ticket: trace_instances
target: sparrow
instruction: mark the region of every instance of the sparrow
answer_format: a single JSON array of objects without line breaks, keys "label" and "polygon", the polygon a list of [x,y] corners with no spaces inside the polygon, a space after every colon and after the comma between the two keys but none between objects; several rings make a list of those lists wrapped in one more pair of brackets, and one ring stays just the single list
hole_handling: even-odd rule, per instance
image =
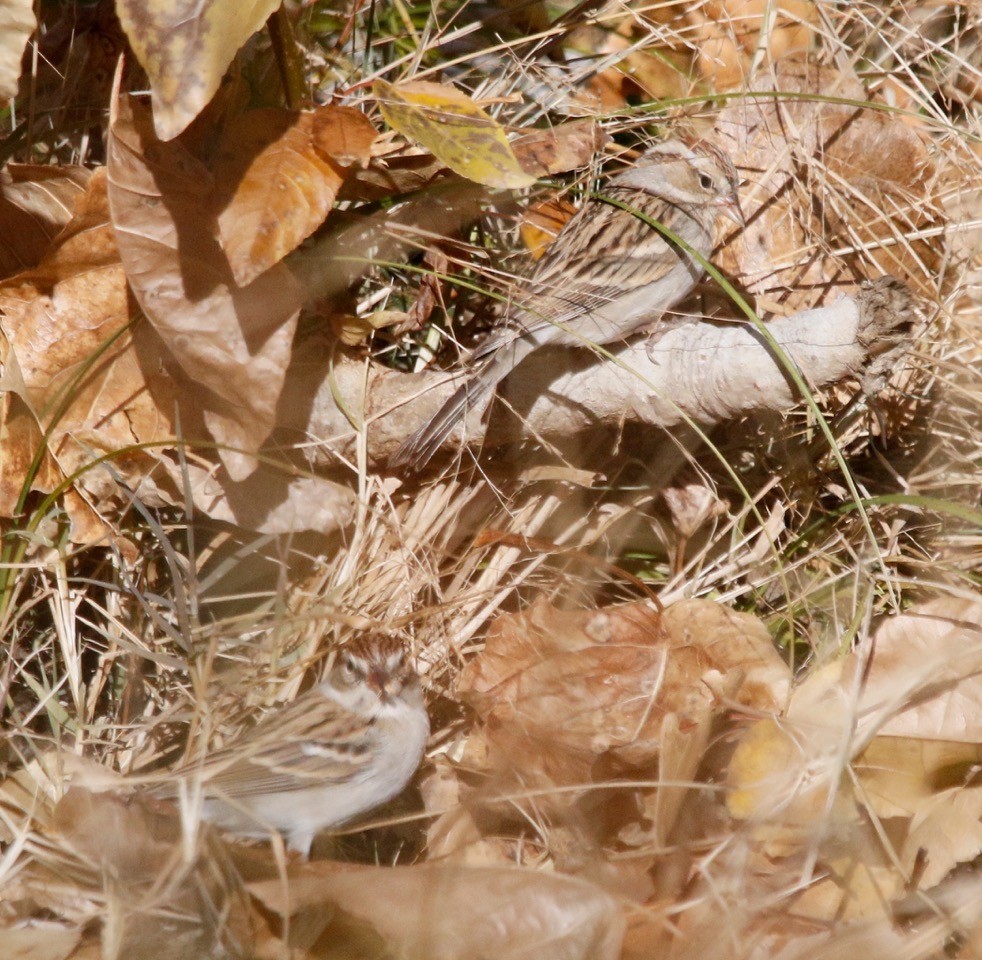
[{"label": "sparrow", "polygon": [[240,837],[265,838],[274,830],[286,836],[288,847],[307,858],[314,836],[322,830],[343,825],[393,798],[403,790],[421,763],[430,728],[418,676],[407,661],[404,646],[393,638],[373,634],[344,646],[325,681],[269,715],[221,749],[175,772],[170,783],[156,792],[158,796],[203,795],[201,816],[218,827]]},{"label": "sparrow", "polygon": [[[502,325],[472,355],[477,368],[434,417],[404,441],[391,461],[393,467],[423,468],[469,410],[488,403],[498,384],[532,352],[544,346],[578,347],[607,344],[630,336],[651,324],[692,291],[704,273],[703,262],[712,253],[716,219],[722,214],[740,226],[745,225],[738,198],[739,179],[731,160],[713,145],[675,140],[660,143],[645,153],[635,166],[611,178],[601,195],[593,197],[569,220],[529,277]],[[656,221],[698,256],[635,215],[635,210]],[[622,202],[627,210],[604,201],[603,196]]]}]

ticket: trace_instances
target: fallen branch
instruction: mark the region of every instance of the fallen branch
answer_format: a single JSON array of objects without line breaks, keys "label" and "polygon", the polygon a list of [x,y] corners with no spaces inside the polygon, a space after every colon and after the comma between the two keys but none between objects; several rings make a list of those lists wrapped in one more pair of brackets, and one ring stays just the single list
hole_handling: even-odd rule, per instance
[{"label": "fallen branch", "polygon": [[[757,409],[787,410],[800,400],[784,364],[756,329],[745,323],[722,325],[697,321],[673,329],[654,341],[636,340],[614,348],[608,356],[599,357],[586,350],[538,351],[502,384],[499,400],[511,406],[521,418],[493,418],[491,433],[480,411],[475,411],[445,445],[445,452],[458,452],[466,445],[482,444],[487,449],[529,437],[561,441],[598,427],[616,427],[628,421],[668,428],[689,418],[706,427]],[[862,377],[867,388],[873,390],[907,347],[902,335],[915,318],[914,300],[901,282],[886,276],[827,307],[807,311],[768,323],[768,329],[780,348],[816,389],[851,376]],[[466,376],[466,371],[407,374],[353,360],[342,360],[318,387],[305,429],[325,444],[312,458],[317,466],[327,465],[334,453],[350,457],[353,447],[352,413],[367,424],[368,458],[382,466],[404,438],[438,409]],[[310,389],[309,379],[306,386],[297,379],[294,389]],[[296,409],[286,402],[280,409]]]}]

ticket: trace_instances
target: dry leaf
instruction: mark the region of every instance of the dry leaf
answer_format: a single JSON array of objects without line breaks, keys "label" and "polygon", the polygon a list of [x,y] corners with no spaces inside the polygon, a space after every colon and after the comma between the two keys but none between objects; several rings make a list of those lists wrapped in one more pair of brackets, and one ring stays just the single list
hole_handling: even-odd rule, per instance
[{"label": "dry leaf", "polygon": [[514,866],[514,853],[506,844],[497,842],[495,837],[485,838],[471,807],[461,802],[462,786],[457,768],[437,758],[420,780],[420,792],[427,812],[436,815],[428,828],[426,845],[428,861],[475,867],[502,866]]},{"label": "dry leaf", "polygon": [[0,927],[0,941],[3,945],[4,960],[65,960],[72,955],[82,936],[82,930],[77,927],[68,927],[61,924],[39,921],[25,927]]},{"label": "dry leaf", "polygon": [[379,135],[361,111],[345,107],[326,106],[304,113],[273,109],[253,110],[238,116],[224,132],[214,166],[214,178],[220,189],[218,225],[221,243],[238,284],[243,287],[284,258],[325,220],[352,164],[361,167],[369,162],[372,146]]},{"label": "dry leaf", "polygon": [[[165,412],[179,405],[188,415],[182,422],[185,439],[195,431],[190,386],[179,397],[174,393],[178,385],[161,370],[152,390],[144,379],[146,371],[159,365],[144,362],[161,349],[151,330],[138,324],[131,334],[124,334],[105,355],[107,363],[86,380],[50,435],[49,446],[56,455],[44,457],[30,489],[51,493],[71,473],[82,471],[75,481],[87,500],[66,491],[64,505],[71,521],[70,539],[77,543],[94,543],[105,539],[108,530],[100,518],[114,515],[135,489],[147,505],[174,504],[187,475],[195,508],[207,516],[260,532],[286,533],[310,530],[331,533],[350,522],[357,497],[351,489],[321,478],[296,476],[263,466],[242,483],[233,483],[221,470],[192,463],[184,467],[164,456],[165,447],[174,446],[173,427]],[[0,399],[4,415],[0,423],[0,516],[11,517],[43,437],[36,418],[16,393],[8,391]],[[110,460],[112,475],[104,468],[84,470],[101,452],[118,451]],[[135,443],[155,441],[162,445],[155,450],[130,450]],[[69,372],[86,363],[86,354],[80,349],[73,367],[68,356]],[[68,319],[85,324],[86,314],[75,310]],[[83,349],[87,342],[84,327],[77,341]],[[65,322],[66,340],[71,341],[71,325]],[[0,288],[0,311],[4,311],[4,291]],[[119,490],[116,479],[124,479],[126,490]]]},{"label": "dry leaf", "polygon": [[650,828],[640,831],[634,823],[620,833],[619,838],[628,845],[640,846],[653,843],[659,848],[666,848],[684,805],[691,797],[691,789],[687,785],[696,782],[698,769],[704,760],[712,731],[712,715],[707,712],[694,723],[690,721],[683,726],[677,714],[668,714],[664,717],[659,735],[659,756],[658,779],[661,784],[657,790],[645,795],[643,803],[643,820],[650,822]]},{"label": "dry leaf", "polygon": [[674,528],[680,537],[688,539],[709,519],[725,515],[729,505],[726,501],[719,499],[713,490],[700,479],[683,480],[679,478],[660,491],[662,498],[669,510]]},{"label": "dry leaf", "polygon": [[[866,92],[857,76],[790,56],[756,78],[750,87],[756,91],[800,92],[803,97],[753,97],[724,108],[716,124],[716,136],[748,180],[741,193],[748,224],[736,241],[723,247],[718,264],[723,272],[740,277],[747,290],[764,298],[781,289],[783,308],[792,312],[819,306],[855,289],[862,279],[881,274],[897,276],[926,296],[936,297],[941,245],[932,239],[908,239],[938,222],[939,214],[929,202],[934,174],[927,136],[871,106],[867,108],[814,101],[808,94],[867,100]],[[838,247],[848,251],[834,256],[828,252]]]},{"label": "dry leaf", "polygon": [[362,317],[352,314],[334,314],[330,316],[330,325],[332,334],[345,346],[353,347],[365,344],[374,334],[378,330],[390,324],[400,324],[408,321],[408,314],[403,311],[382,310]]},{"label": "dry leaf", "polygon": [[620,55],[631,46],[630,41],[615,30],[609,30],[593,25],[589,26],[581,25],[572,30],[565,44],[576,56],[599,61],[611,56],[611,66],[589,74],[585,87],[572,92],[567,108],[570,112],[593,117],[600,113],[617,112],[628,109],[628,97],[633,93],[631,79],[620,67]]},{"label": "dry leaf", "polygon": [[519,188],[529,186],[536,180],[523,170],[501,126],[469,97],[450,85],[419,81],[394,85],[376,79],[374,89],[381,111],[388,124],[404,136],[423,146],[455,172],[475,182],[497,188]]},{"label": "dry leaf", "polygon": [[[100,895],[105,898],[103,937],[104,956],[166,960],[188,960],[195,957],[241,955],[241,948],[249,943],[252,928],[251,909],[238,876],[222,846],[206,827],[201,829],[199,857],[186,858],[180,820],[174,812],[159,812],[139,800],[72,788],[55,807],[52,826],[66,847],[77,855],[82,870],[92,871],[89,882],[101,886]],[[76,866],[77,882],[82,886],[82,875]],[[165,929],[160,918],[167,916]]]},{"label": "dry leaf", "polygon": [[[198,392],[173,365],[162,343],[144,318],[133,319],[134,311],[109,219],[105,170],[95,172],[73,218],[37,268],[0,284],[0,362],[4,369],[0,427],[0,516],[12,516],[43,440],[42,427],[48,431],[48,452],[30,481],[30,488],[49,493],[75,472],[78,495],[69,489],[63,502],[71,520],[70,538],[76,543],[93,543],[107,536],[101,517],[113,516],[135,491],[150,506],[175,503],[188,477],[191,497],[199,512],[261,532],[334,531],[351,519],[355,498],[351,489],[327,481],[264,467],[242,483],[235,483],[220,469],[192,459],[183,467],[166,456],[175,441],[174,413],[180,407],[182,436],[190,442],[207,436],[197,404]],[[92,465],[105,454],[112,454],[106,466]]]},{"label": "dry leaf", "polygon": [[982,700],[982,601],[952,598],[941,598],[909,609],[902,615],[884,620],[875,635],[873,660],[867,667],[856,658],[850,659],[844,682],[851,685],[861,673],[863,679],[861,710],[865,725],[873,727],[879,735],[903,736],[982,744],[982,718],[978,709]]},{"label": "dry leaf", "polygon": [[237,0],[118,0],[116,9],[135,55],[150,79],[154,121],[159,139],[166,141],[178,136],[209,102],[218,89],[223,75],[239,49],[266,21],[279,5],[279,0],[258,0],[244,5]]},{"label": "dry leaf", "polygon": [[[909,875],[913,875],[919,859],[923,861],[919,874],[919,889],[928,889],[939,883],[957,864],[974,860],[982,850],[982,789],[977,782],[977,773],[982,763],[982,745],[895,737],[877,737],[852,765],[860,785],[859,797],[877,817],[894,823],[893,835],[898,835],[899,854]],[[900,835],[897,824],[904,824],[904,832]]]},{"label": "dry leaf", "polygon": [[242,480],[257,467],[255,455],[273,427],[302,296],[299,284],[280,263],[243,288],[235,283],[228,261],[216,240],[211,177],[179,141],[163,144],[154,135],[146,107],[129,97],[118,103],[111,129],[108,161],[110,206],[120,253],[130,284],[146,316],[190,379],[213,394],[204,414],[206,424],[219,445],[219,453],[232,479]]},{"label": "dry leaf", "polygon": [[[643,23],[621,21],[616,31],[595,26],[580,26],[572,32],[566,44],[580,55],[598,59],[610,57],[617,62],[603,70],[592,80],[591,87],[597,94],[600,106],[607,110],[620,110],[627,106],[627,98],[643,93],[645,101],[684,96],[690,87],[693,55],[691,46],[681,42],[674,29],[661,29],[646,34],[644,44],[639,47],[640,33],[645,27]],[[639,12],[645,19],[667,24],[679,16],[674,4],[647,7]]]},{"label": "dry leaf", "polygon": [[[639,49],[632,49],[620,63],[619,68],[639,89],[645,100],[663,100],[683,96],[691,83],[691,49],[680,44],[675,47],[647,44]],[[670,30],[666,36],[673,38]]]},{"label": "dry leaf", "polygon": [[248,889],[266,908],[280,914],[314,913],[328,919],[336,911],[342,912],[307,949],[311,958],[337,958],[353,956],[337,929],[354,920],[363,936],[365,924],[382,939],[385,950],[368,956],[392,956],[448,960],[474,960],[483,956],[500,960],[617,960],[625,926],[616,900],[592,884],[574,878],[516,869],[474,868],[435,864],[392,868],[321,862],[290,872],[287,909],[283,900],[288,888],[278,879],[249,884]]},{"label": "dry leaf", "polygon": [[409,155],[387,156],[383,158],[373,158],[364,169],[352,168],[339,193],[339,199],[369,202],[394,198],[406,193],[416,193],[447,174],[447,167],[437,158],[429,154],[414,153]]},{"label": "dry leaf", "polygon": [[554,199],[538,203],[526,209],[521,219],[520,228],[521,239],[533,258],[537,260],[541,258],[575,212],[575,207],[567,201]]},{"label": "dry leaf", "polygon": [[929,889],[942,881],[957,865],[975,862],[982,851],[982,787],[974,783],[970,786],[966,783],[941,791],[921,806],[914,818],[908,835],[901,851],[901,857],[904,868],[911,876],[920,860],[926,860],[926,865],[920,875],[920,889]]},{"label": "dry leaf", "polygon": [[[908,869],[913,869],[918,856],[927,854],[927,867],[920,880],[925,887],[938,882],[953,866],[982,854],[982,791],[974,784],[982,747],[977,725],[979,672],[982,668],[982,603],[943,598],[884,621],[869,649],[873,657],[868,664],[856,653],[811,673],[794,692],[786,717],[760,720],[745,733],[730,762],[728,806],[734,816],[759,822],[758,835],[774,838],[783,830],[789,853],[802,838],[792,827],[826,831],[851,831],[857,821],[868,822],[871,815],[893,824],[894,840]],[[849,884],[853,910],[867,909],[871,895]],[[854,796],[843,767],[851,758],[857,786]]]},{"label": "dry leaf", "polygon": [[973,771],[982,764],[982,743],[975,744],[886,736],[879,736],[853,762],[853,768],[862,785],[862,801],[881,818],[913,817],[933,795],[950,787],[964,784],[972,779]]},{"label": "dry leaf", "polygon": [[820,823],[827,814],[830,782],[835,783],[830,772],[834,767],[836,741],[832,738],[806,737],[801,729],[775,718],[766,718],[753,723],[743,734],[729,764],[727,782],[727,806],[731,815],[739,819],[776,820],[779,830]]},{"label": "dry leaf", "polygon": [[541,130],[535,129],[518,137],[510,144],[524,170],[532,176],[541,177],[572,171],[586,166],[597,152],[609,142],[610,136],[592,120],[578,120]]},{"label": "dry leaf", "polygon": [[17,95],[22,58],[27,41],[36,28],[36,19],[34,15],[32,0],[5,0],[0,6],[0,101],[5,101]]},{"label": "dry leaf", "polygon": [[357,493],[349,487],[317,476],[298,475],[263,464],[244,481],[234,482],[219,468],[209,468],[196,463],[181,464],[169,462],[168,467],[175,484],[181,484],[186,475],[196,508],[212,518],[264,533],[278,534],[312,530],[331,534],[351,522],[357,505]]},{"label": "dry leaf", "polygon": [[80,165],[63,167],[34,165],[9,164],[0,171],[0,279],[33,267],[40,261],[54,237],[70,220],[75,202],[84,191],[91,172]]},{"label": "dry leaf", "polygon": [[703,77],[711,82],[715,90],[728,89],[743,83],[752,58],[759,50],[761,30],[767,25],[767,49],[770,61],[775,62],[788,53],[808,49],[814,44],[812,26],[818,22],[817,10],[812,0],[781,0],[777,4],[771,0],[714,0],[705,4],[686,4],[686,18],[696,27],[694,43],[698,50],[698,66]]},{"label": "dry leaf", "polygon": [[[3,336],[0,340],[0,358],[4,365],[3,463],[0,467],[0,513],[9,516],[28,477],[29,466],[42,445],[41,425],[48,433],[47,451],[40,473],[31,480],[31,488],[49,492],[64,478],[90,465],[101,454],[114,453],[111,470],[135,490],[156,462],[153,452],[130,450],[136,444],[172,440],[173,428],[170,417],[177,401],[176,384],[161,368],[159,343],[147,327],[131,323],[132,310],[108,215],[104,170],[94,173],[74,217],[37,268],[0,284],[0,333],[8,338],[9,352],[4,358]],[[120,496],[115,477],[105,468],[84,471],[75,481],[100,512]],[[90,542],[105,532],[80,500],[69,501],[75,542]]]},{"label": "dry leaf", "polygon": [[639,768],[656,760],[664,717],[674,713],[682,724],[696,724],[723,696],[762,709],[775,709],[787,686],[787,671],[760,622],[706,601],[687,601],[668,608],[662,617],[645,603],[630,604],[591,613],[564,613],[539,602],[527,614],[499,617],[489,635],[485,651],[462,670],[458,692],[485,723],[478,731],[487,751],[487,765],[500,772],[515,772],[523,785],[590,785],[596,761],[602,755]]}]

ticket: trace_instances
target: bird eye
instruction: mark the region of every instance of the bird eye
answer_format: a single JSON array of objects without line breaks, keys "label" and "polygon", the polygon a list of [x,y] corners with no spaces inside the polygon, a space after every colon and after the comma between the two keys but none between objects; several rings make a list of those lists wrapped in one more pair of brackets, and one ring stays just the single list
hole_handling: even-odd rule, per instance
[{"label": "bird eye", "polygon": [[343,659],[341,665],[341,671],[344,679],[350,681],[354,679],[357,672],[357,668],[353,658],[347,654]]},{"label": "bird eye", "polygon": [[713,182],[711,176],[707,174],[703,173],[699,175],[699,180],[700,186],[704,189],[709,189],[713,186]]}]

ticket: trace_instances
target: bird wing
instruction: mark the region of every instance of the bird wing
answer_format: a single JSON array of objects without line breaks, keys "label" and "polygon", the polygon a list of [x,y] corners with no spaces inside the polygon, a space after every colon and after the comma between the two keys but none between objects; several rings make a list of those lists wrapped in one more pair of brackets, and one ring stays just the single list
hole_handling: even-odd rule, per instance
[{"label": "bird wing", "polygon": [[191,767],[204,783],[206,792],[240,799],[263,794],[301,790],[311,786],[355,780],[371,765],[373,740],[377,732],[373,722],[343,710],[319,693],[313,691],[267,717],[254,728],[226,747],[209,755],[202,764]]},{"label": "bird wing", "polygon": [[[570,221],[525,282],[521,297],[510,314],[505,328],[480,345],[474,355],[475,360],[491,354],[517,336],[525,336],[545,343],[560,337],[563,326],[569,326],[578,318],[607,305],[642,287],[657,283],[671,272],[685,254],[645,221],[636,216],[625,217],[625,211],[601,201],[589,201]],[[610,189],[609,193],[632,207],[650,207],[651,197],[639,191]]]}]

